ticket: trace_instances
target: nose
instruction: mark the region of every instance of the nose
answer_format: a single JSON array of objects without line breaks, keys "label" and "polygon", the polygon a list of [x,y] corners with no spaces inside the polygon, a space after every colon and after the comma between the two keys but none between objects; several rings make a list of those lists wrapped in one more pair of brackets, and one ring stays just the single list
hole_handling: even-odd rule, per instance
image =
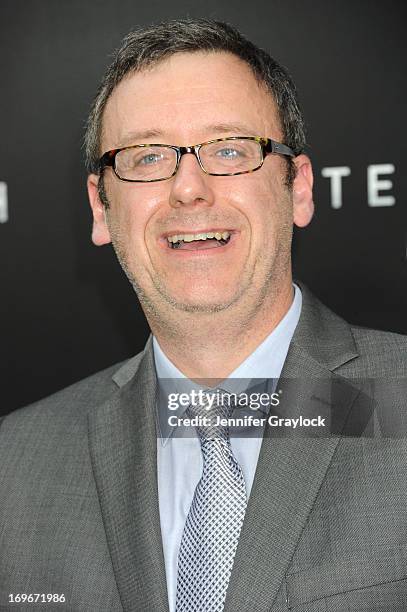
[{"label": "nose", "polygon": [[210,185],[209,176],[204,173],[199,164],[198,161],[193,153],[187,153],[182,155],[177,173],[173,179],[169,201],[171,206],[175,208],[183,206],[193,206],[198,204],[206,206],[211,206],[214,202],[214,194]]}]

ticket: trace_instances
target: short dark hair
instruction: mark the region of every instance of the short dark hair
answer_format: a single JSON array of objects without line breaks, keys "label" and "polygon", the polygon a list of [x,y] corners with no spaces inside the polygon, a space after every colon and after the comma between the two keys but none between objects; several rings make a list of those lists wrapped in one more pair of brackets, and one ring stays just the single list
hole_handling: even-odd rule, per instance
[{"label": "short dark hair", "polygon": [[[238,57],[249,65],[258,81],[264,84],[273,96],[279,113],[284,141],[297,155],[303,151],[305,144],[305,133],[303,117],[299,105],[295,86],[286,69],[267,53],[248,40],[234,27],[224,22],[202,19],[183,19],[164,22],[149,27],[137,29],[129,33],[123,40],[104,76],[92,105],[86,128],[85,140],[86,164],[89,172],[98,172],[98,163],[101,153],[100,146],[103,115],[106,104],[113,91],[127,74],[137,72],[160,62],[172,55],[181,52],[195,52],[202,51],[231,53]],[[287,185],[291,187],[295,174],[295,166],[290,158],[288,164]]]}]

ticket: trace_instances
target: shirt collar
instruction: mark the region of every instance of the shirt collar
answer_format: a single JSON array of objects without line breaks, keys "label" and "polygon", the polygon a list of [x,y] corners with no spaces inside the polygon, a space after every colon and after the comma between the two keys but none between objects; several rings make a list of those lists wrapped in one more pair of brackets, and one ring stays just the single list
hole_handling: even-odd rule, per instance
[{"label": "shirt collar", "polygon": [[[302,297],[300,288],[294,284],[294,299],[286,314],[276,327],[266,338],[221,384],[222,389],[227,392],[239,393],[253,386],[261,384],[261,378],[266,385],[266,381],[279,378],[289,347],[294,332],[299,320],[302,304]],[[153,347],[156,371],[159,384],[159,399],[157,403],[157,415],[160,434],[163,444],[171,435],[174,428],[168,424],[168,407],[165,399],[172,393],[188,393],[192,389],[197,390],[205,388],[190,380],[171,362],[162,350],[156,338],[153,336]],[[187,407],[180,406],[170,413],[181,417]]]}]

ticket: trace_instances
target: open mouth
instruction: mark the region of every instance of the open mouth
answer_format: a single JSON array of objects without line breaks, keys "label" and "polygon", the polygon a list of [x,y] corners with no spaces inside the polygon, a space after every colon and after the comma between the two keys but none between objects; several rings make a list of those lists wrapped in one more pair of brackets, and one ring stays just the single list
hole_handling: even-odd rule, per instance
[{"label": "open mouth", "polygon": [[231,232],[226,230],[222,231],[203,232],[192,234],[176,234],[167,236],[167,243],[170,249],[189,250],[201,250],[221,247],[227,244],[231,238]]}]

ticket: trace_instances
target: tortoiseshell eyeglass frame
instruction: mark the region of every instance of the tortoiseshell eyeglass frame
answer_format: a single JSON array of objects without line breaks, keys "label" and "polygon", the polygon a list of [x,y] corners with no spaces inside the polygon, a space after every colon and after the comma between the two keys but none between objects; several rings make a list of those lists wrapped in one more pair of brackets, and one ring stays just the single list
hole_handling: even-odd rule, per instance
[{"label": "tortoiseshell eyeglass frame", "polygon": [[[114,173],[119,180],[126,182],[155,182],[167,180],[175,175],[178,170],[181,158],[185,154],[194,154],[203,172],[208,175],[215,176],[232,176],[250,173],[262,168],[266,155],[271,154],[276,154],[293,157],[296,156],[295,152],[288,146],[268,138],[245,136],[234,136],[224,138],[215,139],[191,146],[186,147],[164,144],[153,143],[132,145],[111,150],[104,153],[99,161],[97,172],[101,175],[106,167],[112,167]],[[172,174],[163,178],[147,179],[129,179],[121,177],[116,171],[115,162],[117,154],[124,150],[143,147],[166,147],[175,151],[177,155],[177,159],[175,168]],[[261,161],[258,166],[252,169],[233,173],[218,173],[208,172],[202,163],[199,153],[202,146],[218,142],[235,140],[250,140],[258,143],[261,150]]]}]

